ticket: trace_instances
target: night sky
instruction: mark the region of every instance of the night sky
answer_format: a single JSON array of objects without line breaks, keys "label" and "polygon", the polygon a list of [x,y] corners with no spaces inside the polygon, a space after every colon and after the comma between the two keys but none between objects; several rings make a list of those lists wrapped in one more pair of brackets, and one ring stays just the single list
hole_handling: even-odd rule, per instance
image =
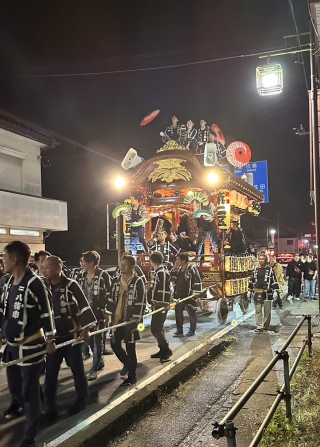
[{"label": "night sky", "polygon": [[[286,47],[283,36],[296,33],[288,0],[237,0],[123,1],[71,0],[65,1],[21,0],[1,0],[0,5],[0,107],[62,135],[121,160],[129,148],[134,147],[143,158],[151,157],[162,144],[158,133],[170,124],[173,113],[184,123],[190,118],[198,125],[201,118],[219,125],[229,140],[241,140],[250,145],[254,160],[269,160],[270,204],[263,205],[262,216],[275,221],[279,210],[281,223],[303,232],[312,232],[313,210],[309,203],[309,137],[299,138],[292,129],[302,123],[309,130],[307,89],[302,64],[297,63],[297,58],[289,55],[272,58],[272,62],[280,62],[284,70],[284,94],[272,97],[260,97],[255,90],[255,67],[267,62],[255,56],[172,68],[120,73],[62,77],[53,75],[134,70],[138,69],[189,63],[277,49]],[[102,207],[116,198],[107,181],[118,166],[112,162],[61,141],[59,147],[47,151],[43,171],[43,196],[69,201],[69,217],[77,214],[82,200],[98,200]],[[299,32],[309,31],[307,1],[292,0]],[[150,126],[140,127],[142,118],[154,109],[162,110],[159,116]],[[304,58],[307,82],[309,88],[309,58],[307,52]],[[56,241],[67,236],[55,235]]]}]

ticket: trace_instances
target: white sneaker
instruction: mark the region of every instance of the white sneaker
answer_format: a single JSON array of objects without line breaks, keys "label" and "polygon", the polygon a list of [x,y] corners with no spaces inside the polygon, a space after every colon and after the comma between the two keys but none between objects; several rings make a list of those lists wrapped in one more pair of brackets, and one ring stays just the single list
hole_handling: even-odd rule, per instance
[{"label": "white sneaker", "polygon": [[293,298],[290,294],[287,298],[288,301],[291,302],[292,302]]},{"label": "white sneaker", "polygon": [[300,301],[300,298],[299,297],[295,297],[294,300],[296,301]]}]

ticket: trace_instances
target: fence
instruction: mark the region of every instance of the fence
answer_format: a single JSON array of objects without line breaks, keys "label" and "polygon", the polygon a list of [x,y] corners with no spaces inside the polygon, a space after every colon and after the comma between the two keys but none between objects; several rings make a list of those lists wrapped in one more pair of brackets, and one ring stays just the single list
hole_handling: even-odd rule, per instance
[{"label": "fence", "polygon": [[[290,382],[307,345],[308,347],[308,355],[311,356],[312,350],[311,315],[303,316],[289,337],[280,349],[276,353],[274,357],[248,389],[234,406],[230,410],[226,416],[219,422],[215,422],[212,436],[216,439],[223,437],[227,437],[227,447],[236,447],[236,433],[237,429],[234,425],[234,418],[237,415],[274,367],[279,360],[283,360],[284,374],[284,383],[275,400],[249,447],[254,447],[258,446],[265,430],[268,426],[282,399],[284,399],[286,404],[286,417],[291,419],[291,403]],[[307,339],[303,341],[303,345],[300,349],[291,369],[289,369],[289,356],[287,349],[299,331],[306,320],[308,324],[307,329]]]}]

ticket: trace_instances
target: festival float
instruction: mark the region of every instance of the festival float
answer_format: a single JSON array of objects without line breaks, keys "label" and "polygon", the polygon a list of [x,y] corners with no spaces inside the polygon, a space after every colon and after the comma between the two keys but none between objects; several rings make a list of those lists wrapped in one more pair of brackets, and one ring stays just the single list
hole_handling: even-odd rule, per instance
[{"label": "festival float", "polygon": [[[186,218],[192,221],[209,212],[200,209],[204,199],[203,191],[209,192],[209,200],[215,204],[215,218],[219,235],[217,243],[213,251],[208,237],[204,247],[204,254],[199,257],[193,252],[188,254],[190,262],[195,262],[202,280],[203,288],[207,288],[207,294],[198,301],[198,309],[204,313],[215,313],[220,324],[225,324],[229,312],[238,300],[243,314],[247,312],[250,304],[247,294],[249,279],[255,264],[255,257],[248,253],[232,253],[227,243],[227,234],[231,222],[238,222],[241,228],[241,216],[247,212],[258,216],[264,197],[256,188],[233,173],[233,167],[243,167],[250,161],[251,153],[249,146],[240,141],[231,142],[225,149],[225,138],[218,125],[211,125],[216,141],[206,144],[204,154],[198,155],[185,148],[181,141],[169,140],[159,149],[154,157],[147,160],[140,158],[134,149],[130,149],[121,165],[127,173],[121,180],[117,179],[117,184],[127,191],[127,197],[123,205],[118,206],[113,213],[114,218],[123,219],[124,212],[130,204],[130,195],[134,192],[141,194],[147,213],[146,218],[137,225],[144,225],[147,242],[152,236],[152,220],[158,220],[157,224],[164,218],[171,223],[171,231],[178,232],[181,220]],[[147,276],[150,270],[150,252],[136,255],[138,264]],[[128,223],[124,222],[124,233],[128,232]],[[219,158],[219,147],[224,156]]]}]

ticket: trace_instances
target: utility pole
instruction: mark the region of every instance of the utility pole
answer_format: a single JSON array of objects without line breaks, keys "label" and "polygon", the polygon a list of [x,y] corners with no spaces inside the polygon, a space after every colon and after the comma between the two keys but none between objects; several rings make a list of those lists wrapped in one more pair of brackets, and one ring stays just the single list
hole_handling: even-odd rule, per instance
[{"label": "utility pole", "polygon": [[278,235],[277,239],[278,245],[278,253],[280,253],[280,217],[279,212],[278,210],[277,217],[277,225],[278,223],[277,228],[278,226],[277,231]]},{"label": "utility pole", "polygon": [[[320,213],[319,190],[320,189],[319,162],[319,145],[318,112],[318,98],[316,74],[316,70],[314,50],[314,32],[312,24],[310,22],[310,71],[311,75],[310,79],[311,83],[311,93],[310,110],[311,120],[312,144],[313,178],[313,187],[315,218],[316,246],[317,263],[319,263],[319,249]],[[320,311],[320,299],[319,301],[319,313]]]}]

